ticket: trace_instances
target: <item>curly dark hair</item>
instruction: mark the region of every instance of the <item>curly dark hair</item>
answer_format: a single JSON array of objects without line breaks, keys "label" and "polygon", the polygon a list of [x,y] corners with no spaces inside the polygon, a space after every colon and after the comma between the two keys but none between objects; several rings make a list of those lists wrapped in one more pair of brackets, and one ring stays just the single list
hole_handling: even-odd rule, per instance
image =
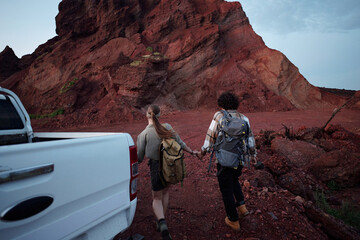
[{"label": "curly dark hair", "polygon": [[237,110],[237,109],[239,105],[239,101],[238,97],[234,94],[230,92],[223,92],[218,99],[217,104],[218,102],[218,106],[226,110]]}]

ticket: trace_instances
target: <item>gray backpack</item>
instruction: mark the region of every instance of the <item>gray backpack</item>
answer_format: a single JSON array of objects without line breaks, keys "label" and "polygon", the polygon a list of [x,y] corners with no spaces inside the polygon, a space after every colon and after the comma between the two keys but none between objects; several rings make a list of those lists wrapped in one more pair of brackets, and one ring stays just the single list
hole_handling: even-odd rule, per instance
[{"label": "gray backpack", "polygon": [[246,142],[249,132],[249,125],[244,119],[236,117],[232,117],[226,110],[221,110],[224,115],[219,122],[220,130],[218,136],[214,145],[214,150],[217,159],[220,165],[224,167],[228,167],[235,168],[239,166],[244,164],[244,156],[246,153]]}]

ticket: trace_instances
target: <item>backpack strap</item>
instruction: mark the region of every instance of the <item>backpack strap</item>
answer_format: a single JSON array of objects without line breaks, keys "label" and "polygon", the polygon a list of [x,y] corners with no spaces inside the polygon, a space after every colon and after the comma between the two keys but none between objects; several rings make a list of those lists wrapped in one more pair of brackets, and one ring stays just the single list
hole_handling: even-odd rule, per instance
[{"label": "backpack strap", "polygon": [[[220,111],[223,115],[223,117],[221,117],[218,123],[220,125],[218,126],[221,130],[221,127],[220,127],[222,123],[221,123],[223,118],[226,118],[227,119],[231,117],[231,115],[224,109],[220,110]],[[215,151],[214,148],[216,144],[215,142],[212,147],[209,163],[208,169],[208,173],[209,173],[211,169],[212,161],[214,154]]]},{"label": "backpack strap", "polygon": [[223,117],[219,120],[221,121],[222,118],[226,118],[227,119],[232,117],[229,112],[223,109],[220,111],[223,113]]},{"label": "backpack strap", "polygon": [[214,149],[213,147],[211,153],[210,157],[208,169],[208,173],[209,173],[211,169],[212,161],[214,153]]}]

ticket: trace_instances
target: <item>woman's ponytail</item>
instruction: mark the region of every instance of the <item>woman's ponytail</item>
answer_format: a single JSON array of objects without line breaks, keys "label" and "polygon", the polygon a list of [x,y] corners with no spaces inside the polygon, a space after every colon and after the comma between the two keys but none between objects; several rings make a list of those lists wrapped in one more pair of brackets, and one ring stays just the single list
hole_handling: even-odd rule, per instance
[{"label": "woman's ponytail", "polygon": [[151,105],[148,109],[147,114],[147,116],[151,118],[154,124],[155,129],[160,138],[166,138],[164,139],[171,138],[175,135],[174,134],[173,131],[167,129],[159,122],[158,118],[160,115],[160,110],[159,106],[155,105]]}]

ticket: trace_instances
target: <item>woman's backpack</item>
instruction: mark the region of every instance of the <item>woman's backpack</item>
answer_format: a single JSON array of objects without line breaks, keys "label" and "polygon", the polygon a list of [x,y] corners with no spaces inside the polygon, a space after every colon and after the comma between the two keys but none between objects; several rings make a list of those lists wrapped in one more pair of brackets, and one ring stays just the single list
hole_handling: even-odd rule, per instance
[{"label": "woman's backpack", "polygon": [[175,184],[179,182],[182,182],[186,175],[186,168],[184,160],[184,155],[183,150],[180,144],[173,138],[163,139],[160,146],[160,169],[161,173],[160,176],[162,176],[164,182],[172,184]]}]

